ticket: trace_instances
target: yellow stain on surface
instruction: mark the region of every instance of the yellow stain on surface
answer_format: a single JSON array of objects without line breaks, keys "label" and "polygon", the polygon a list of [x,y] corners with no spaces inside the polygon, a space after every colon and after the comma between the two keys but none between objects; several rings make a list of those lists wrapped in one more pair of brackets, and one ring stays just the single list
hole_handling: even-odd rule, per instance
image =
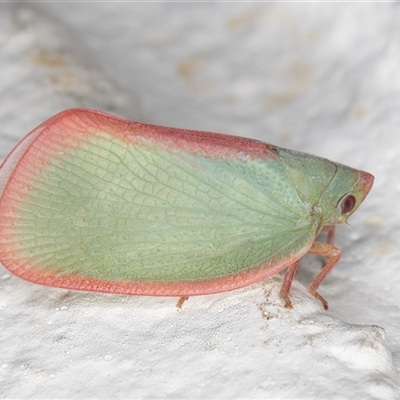
[{"label": "yellow stain on surface", "polygon": [[304,93],[309,86],[312,82],[314,74],[314,70],[311,64],[306,63],[302,62],[293,62],[287,66],[287,73],[291,76],[292,80],[292,88],[286,92],[279,94],[267,96],[263,101],[263,106],[269,109],[285,105],[292,101]]},{"label": "yellow stain on surface", "polygon": [[363,107],[358,107],[353,111],[353,115],[355,119],[360,120],[364,117],[366,113],[366,109]]},{"label": "yellow stain on surface", "polygon": [[290,132],[286,131],[285,131],[280,133],[279,137],[282,142],[287,142],[291,141],[292,137],[292,135]]},{"label": "yellow stain on surface", "polygon": [[196,91],[200,91],[206,89],[208,85],[198,82],[198,75],[204,65],[206,58],[204,55],[195,55],[185,59],[178,63],[176,68],[178,76],[182,79],[185,85],[189,88]]},{"label": "yellow stain on surface", "polygon": [[79,83],[76,75],[64,71],[63,73],[53,74],[50,78],[50,82],[54,85],[56,89],[61,91],[65,91],[75,86]]},{"label": "yellow stain on surface", "polygon": [[255,10],[253,11],[245,12],[237,15],[228,19],[226,25],[229,32],[235,33],[239,31],[243,30],[252,25],[256,22],[257,18],[258,20],[262,14],[263,13],[259,10]]},{"label": "yellow stain on surface", "polygon": [[381,256],[388,255],[392,254],[396,248],[394,245],[385,240],[381,238],[379,241],[379,242],[372,252],[373,255],[377,255]]},{"label": "yellow stain on surface", "polygon": [[36,65],[42,67],[49,67],[47,68],[59,67],[65,64],[65,60],[64,57],[59,54],[55,53],[56,54],[47,53],[42,51],[37,53],[36,53],[31,56],[31,61]]}]

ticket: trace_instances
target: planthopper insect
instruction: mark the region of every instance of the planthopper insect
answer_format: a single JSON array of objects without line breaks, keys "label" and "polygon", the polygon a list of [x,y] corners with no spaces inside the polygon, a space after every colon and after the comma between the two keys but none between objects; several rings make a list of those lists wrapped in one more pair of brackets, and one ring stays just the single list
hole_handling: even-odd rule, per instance
[{"label": "planthopper insect", "polygon": [[[307,253],[326,256],[326,263],[309,287],[310,292],[327,308],[327,303],[317,291],[320,284],[340,258],[340,250],[333,246],[334,226],[347,221],[370,191],[374,179],[372,175],[322,158],[281,148],[254,140],[219,134],[163,127],[127,121],[98,111],[74,109],[59,113],[43,123],[24,138],[4,161],[0,168],[0,261],[9,271],[23,279],[40,284],[68,289],[148,296],[180,296],[179,306],[189,296],[234,290],[257,282],[287,269],[280,293],[287,309],[292,307],[289,291],[300,258]],[[322,230],[328,231],[327,243],[317,242],[316,238]]]}]

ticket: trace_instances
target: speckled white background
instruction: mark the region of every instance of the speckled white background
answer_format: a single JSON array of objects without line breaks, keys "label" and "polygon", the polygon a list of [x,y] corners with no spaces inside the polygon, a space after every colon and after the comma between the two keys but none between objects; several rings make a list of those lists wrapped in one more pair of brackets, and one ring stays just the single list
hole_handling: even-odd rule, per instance
[{"label": "speckled white background", "polygon": [[400,4],[342,3],[119,3],[115,2],[0,3],[0,160],[30,129],[57,112],[70,107],[90,107],[112,112],[130,119],[178,127],[217,131],[256,138],[282,146],[319,155],[374,173],[376,180],[371,194],[347,226],[338,228],[336,244],[343,249],[343,258],[319,290],[330,303],[327,312],[304,289],[320,268],[320,260],[307,256],[301,264],[291,294],[295,308],[285,311],[278,295],[281,276],[235,292],[189,299],[178,313],[173,298],[130,297],[76,292],[37,286],[17,279],[0,266],[0,398],[115,398],[145,398],[201,399],[216,398],[310,399],[331,398],[395,399],[400,397],[398,374],[400,366],[400,245],[400,167]]}]

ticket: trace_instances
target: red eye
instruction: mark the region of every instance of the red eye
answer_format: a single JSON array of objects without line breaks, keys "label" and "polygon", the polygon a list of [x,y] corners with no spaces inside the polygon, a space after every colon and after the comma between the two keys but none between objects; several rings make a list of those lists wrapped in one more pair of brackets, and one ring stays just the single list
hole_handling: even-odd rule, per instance
[{"label": "red eye", "polygon": [[354,196],[352,195],[347,195],[340,201],[340,205],[342,214],[346,214],[353,210],[354,207],[356,203],[356,200]]}]

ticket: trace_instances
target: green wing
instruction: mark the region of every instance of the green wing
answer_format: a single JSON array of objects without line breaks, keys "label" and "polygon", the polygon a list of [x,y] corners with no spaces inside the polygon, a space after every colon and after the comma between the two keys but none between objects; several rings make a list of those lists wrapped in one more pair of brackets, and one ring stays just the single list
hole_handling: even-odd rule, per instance
[{"label": "green wing", "polygon": [[13,238],[8,239],[28,263],[43,271],[58,275],[75,274],[84,277],[120,281],[174,282],[213,279],[244,271],[263,262],[272,266],[289,258],[309,246],[314,238],[317,221],[311,219],[309,210],[300,200],[284,166],[278,159],[269,158],[262,160],[243,156],[240,160],[200,155],[171,146],[160,146],[144,139],[131,145],[107,134],[98,133],[53,157],[32,182],[27,196],[19,202],[15,215]]}]

